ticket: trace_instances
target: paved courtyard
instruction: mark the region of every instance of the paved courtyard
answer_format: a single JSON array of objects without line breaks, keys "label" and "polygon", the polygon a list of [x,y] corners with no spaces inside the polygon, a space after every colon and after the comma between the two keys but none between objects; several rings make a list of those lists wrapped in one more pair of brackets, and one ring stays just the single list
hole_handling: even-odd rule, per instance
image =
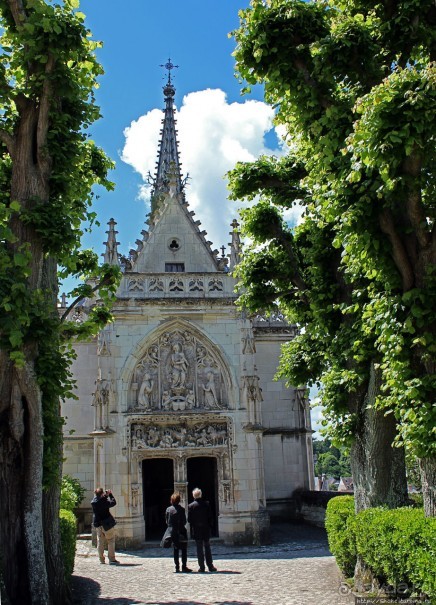
[{"label": "paved courtyard", "polygon": [[[237,547],[214,543],[212,549],[218,573],[207,573],[175,574],[172,558],[172,549],[164,550],[154,546],[137,551],[117,552],[118,565],[100,565],[96,550],[89,541],[79,541],[78,545],[72,587],[75,604],[88,605],[311,605],[352,605],[354,599],[341,580],[334,558],[330,555],[324,531],[314,527],[289,524],[273,525],[271,545],[259,547],[253,546]],[[194,554],[196,544],[190,543],[188,549],[188,565],[196,572],[198,568]]]}]

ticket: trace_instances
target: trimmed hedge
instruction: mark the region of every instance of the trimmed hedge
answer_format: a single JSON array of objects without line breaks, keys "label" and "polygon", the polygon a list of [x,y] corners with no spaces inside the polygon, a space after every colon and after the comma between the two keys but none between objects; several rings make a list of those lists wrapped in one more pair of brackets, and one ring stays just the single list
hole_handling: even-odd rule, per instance
[{"label": "trimmed hedge", "polygon": [[338,565],[345,577],[353,577],[357,558],[356,550],[355,527],[355,521],[354,496],[339,496],[331,499],[327,505],[325,521],[325,527],[327,531],[329,546],[330,550],[335,557]]},{"label": "trimmed hedge", "polygon": [[64,559],[65,577],[68,584],[74,569],[74,563],[76,547],[77,531],[77,520],[73,512],[66,510],[60,510],[60,533],[62,550]]},{"label": "trimmed hedge", "polygon": [[377,509],[364,510],[356,516],[356,540],[357,552],[372,571],[383,582],[395,587],[405,583],[411,592],[423,593],[431,597],[436,597],[436,518],[426,518],[422,509],[410,508],[402,508],[393,510]]},{"label": "trimmed hedge", "polygon": [[353,498],[351,496],[346,504],[343,498],[332,499],[327,507],[326,522],[330,548],[335,557],[340,568],[346,576],[351,576],[358,555],[382,585],[390,585],[401,591],[422,594],[436,600],[436,518],[426,518],[421,508],[403,508],[391,510],[380,508],[374,508],[363,511],[355,515]]}]

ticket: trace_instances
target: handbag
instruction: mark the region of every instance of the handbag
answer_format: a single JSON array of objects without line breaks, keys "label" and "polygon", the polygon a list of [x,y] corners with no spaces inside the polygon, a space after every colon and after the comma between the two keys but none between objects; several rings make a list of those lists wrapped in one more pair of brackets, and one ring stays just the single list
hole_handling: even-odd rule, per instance
[{"label": "handbag", "polygon": [[108,517],[100,521],[104,531],[107,531],[113,528],[116,524],[116,520],[111,516]]},{"label": "handbag", "polygon": [[167,548],[171,547],[172,544],[171,529],[172,528],[168,527],[165,532],[162,538],[160,545],[163,548]]}]

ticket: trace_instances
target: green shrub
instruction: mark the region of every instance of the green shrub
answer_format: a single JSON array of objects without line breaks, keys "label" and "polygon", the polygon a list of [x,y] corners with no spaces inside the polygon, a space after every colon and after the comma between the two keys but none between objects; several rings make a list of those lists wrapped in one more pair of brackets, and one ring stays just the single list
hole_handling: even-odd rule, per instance
[{"label": "green shrub", "polygon": [[423,508],[423,494],[421,493],[411,493],[413,494],[409,494],[409,497],[410,505],[415,508]]},{"label": "green shrub", "polygon": [[359,555],[382,584],[387,584],[396,587],[403,585],[408,586],[410,591],[414,591],[436,598],[436,518],[426,518],[422,510],[414,508],[404,508],[392,510],[378,509],[364,510],[356,516],[356,547]]},{"label": "green shrub", "polygon": [[331,499],[328,503],[326,511],[325,525],[328,537],[329,547],[336,560],[339,567],[346,577],[353,577],[356,561],[355,516],[354,501],[353,496],[339,496]]},{"label": "green shrub", "polygon": [[79,506],[79,504],[83,501],[86,490],[80,484],[79,480],[68,475],[62,476],[60,507],[63,510],[68,510],[72,511]]},{"label": "green shrub", "polygon": [[60,510],[60,529],[61,543],[64,560],[65,575],[67,582],[69,582],[74,569],[74,563],[76,547],[77,529],[77,521],[74,513],[68,510]]},{"label": "green shrub", "polygon": [[436,518],[425,518],[422,508],[404,508],[389,510],[382,508],[371,508],[354,515],[354,499],[351,495],[331,499],[327,506],[325,525],[327,531],[330,549],[343,573],[348,577],[353,575],[356,560],[358,555],[382,585],[391,586],[403,593],[425,594],[436,603]]}]

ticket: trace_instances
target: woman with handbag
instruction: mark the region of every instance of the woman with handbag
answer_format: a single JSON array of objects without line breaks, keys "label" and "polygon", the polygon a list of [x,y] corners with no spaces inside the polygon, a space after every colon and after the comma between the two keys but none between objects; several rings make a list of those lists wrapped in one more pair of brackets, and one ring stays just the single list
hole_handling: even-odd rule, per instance
[{"label": "woman with handbag", "polygon": [[109,564],[119,564],[115,557],[115,529],[116,521],[109,511],[110,508],[116,505],[116,501],[110,489],[105,491],[100,487],[94,491],[95,495],[91,503],[93,511],[93,524],[96,529],[97,539],[97,546],[100,562],[105,565],[104,547],[105,549],[105,539],[107,542]]},{"label": "woman with handbag", "polygon": [[185,510],[180,504],[181,495],[177,492],[172,494],[170,501],[171,501],[171,506],[167,508],[165,515],[168,528],[166,534],[170,534],[174,550],[174,560],[176,573],[180,573],[179,554],[181,553],[182,566],[181,571],[185,573],[189,573],[193,571],[187,567],[187,548],[188,536],[186,528],[186,515]]}]

